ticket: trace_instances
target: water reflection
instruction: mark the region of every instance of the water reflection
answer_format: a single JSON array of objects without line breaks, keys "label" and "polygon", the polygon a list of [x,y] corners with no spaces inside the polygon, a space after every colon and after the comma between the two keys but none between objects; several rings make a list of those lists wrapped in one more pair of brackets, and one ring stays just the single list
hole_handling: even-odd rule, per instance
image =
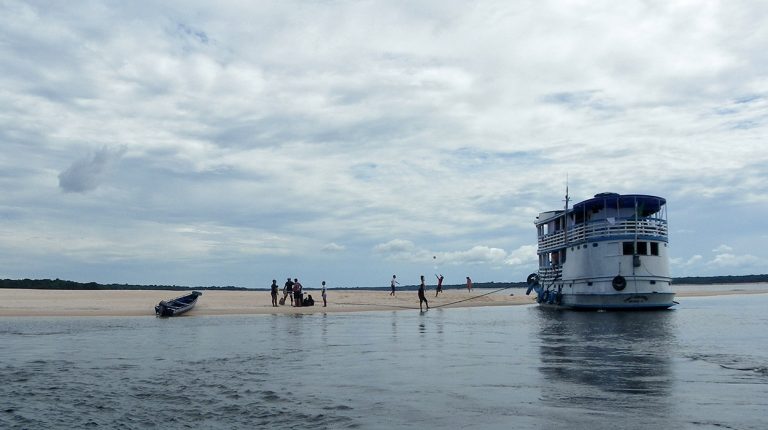
[{"label": "water reflection", "polygon": [[542,401],[553,406],[580,406],[594,408],[630,407],[656,416],[669,414],[672,376],[673,332],[671,328],[674,311],[644,312],[566,312],[537,309],[537,325],[540,342],[540,358],[539,371],[548,383],[543,387]]}]

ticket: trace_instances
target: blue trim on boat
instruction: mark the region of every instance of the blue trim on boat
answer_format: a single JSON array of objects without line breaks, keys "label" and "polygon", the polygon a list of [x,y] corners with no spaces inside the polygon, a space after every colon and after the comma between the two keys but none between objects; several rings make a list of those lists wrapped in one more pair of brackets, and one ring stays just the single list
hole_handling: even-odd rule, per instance
[{"label": "blue trim on boat", "polygon": [[592,305],[559,305],[560,307],[565,308],[589,310],[612,309],[666,309],[671,307],[675,305],[673,302],[669,304],[636,304],[631,306],[623,305],[604,305],[600,306]]},{"label": "blue trim on boat", "polygon": [[611,193],[598,195],[594,198],[583,201],[578,203],[573,206],[573,211],[590,211],[594,208],[598,209],[619,207],[622,208],[635,208],[635,201],[643,211],[652,214],[658,212],[666,203],[666,199],[656,196],[632,194],[622,195]]}]

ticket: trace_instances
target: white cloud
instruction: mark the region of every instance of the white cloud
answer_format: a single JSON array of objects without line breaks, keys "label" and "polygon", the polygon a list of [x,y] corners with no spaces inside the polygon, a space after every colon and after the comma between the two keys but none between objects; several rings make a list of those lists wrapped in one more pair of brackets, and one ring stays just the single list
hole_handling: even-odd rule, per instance
[{"label": "white cloud", "polygon": [[722,244],[711,251],[719,254],[724,253],[729,253],[733,251],[733,248],[727,245]]},{"label": "white cloud", "polygon": [[400,239],[396,239],[373,247],[377,253],[385,254],[387,258],[398,260],[429,262],[440,265],[450,265],[454,266],[465,265],[478,265],[482,264],[493,265],[498,265],[504,263],[507,256],[506,250],[499,248],[478,245],[466,250],[456,251],[432,251],[420,248],[410,241]]},{"label": "white cloud", "polygon": [[[141,256],[148,240],[156,251],[154,258],[170,267],[179,252],[202,262],[212,254],[276,256],[271,267],[292,266],[295,255],[357,255],[356,266],[436,261],[449,266],[472,265],[476,280],[498,276],[524,277],[536,260],[532,221],[538,211],[560,208],[566,173],[575,201],[601,191],[656,194],[668,197],[672,248],[686,258],[673,260],[673,266],[694,273],[708,269],[699,253],[715,248],[714,269],[757,272],[768,256],[757,239],[722,228],[735,212],[720,211],[724,197],[741,214],[768,213],[764,142],[768,124],[768,94],[765,16],[768,6],[758,3],[625,4],[540,2],[522,7],[514,2],[490,1],[467,8],[465,2],[428,2],[417,7],[391,2],[288,2],[235,5],[97,2],[77,5],[5,1],[0,9],[0,144],[1,217],[27,232],[53,224],[66,231],[91,230],[88,242],[78,245],[97,261],[101,255]],[[222,284],[252,277],[250,265],[223,272]],[[39,249],[23,243],[0,256],[16,255],[39,256]],[[366,273],[349,268],[349,283],[366,284]],[[742,258],[721,243],[737,244],[758,259]],[[181,226],[204,227],[205,232],[163,233]],[[761,221],[750,218],[742,229],[760,232]],[[127,226],[118,239],[109,234],[114,225]],[[149,269],[143,272],[149,281],[163,272]],[[53,260],[58,249],[50,243],[44,247]],[[16,266],[0,263],[0,269],[13,274]],[[87,276],[88,264],[72,265]]]},{"label": "white cloud", "polygon": [[747,254],[743,255],[738,255],[727,253],[723,254],[718,254],[714,259],[710,261],[710,264],[722,268],[745,267],[753,266],[761,260],[755,256]]},{"label": "white cloud", "polygon": [[374,252],[381,254],[390,259],[411,260],[420,258],[423,259],[428,253],[427,251],[418,249],[413,242],[401,239],[394,239],[388,242],[376,245],[374,248]]},{"label": "white cloud", "polygon": [[323,246],[321,249],[324,251],[331,252],[339,252],[343,251],[347,248],[346,247],[332,242]]},{"label": "white cloud", "polygon": [[733,252],[735,250],[731,247],[726,245],[721,245],[712,250],[716,255],[708,264],[718,268],[728,268],[751,267],[757,266],[761,263],[761,259],[753,255],[747,254],[737,254]]},{"label": "white cloud", "polygon": [[693,267],[697,265],[704,260],[703,256],[697,254],[691,257],[686,260],[679,258],[670,258],[670,265],[677,266],[683,268],[688,268]]},{"label": "white cloud", "polygon": [[534,245],[524,245],[511,252],[504,263],[512,266],[533,267],[537,268],[538,262],[538,257],[536,251],[538,246]]},{"label": "white cloud", "polygon": [[439,258],[447,263],[457,265],[470,265],[485,264],[494,265],[502,263],[507,255],[503,249],[484,246],[475,246],[470,249],[465,251],[447,252],[441,254]]}]

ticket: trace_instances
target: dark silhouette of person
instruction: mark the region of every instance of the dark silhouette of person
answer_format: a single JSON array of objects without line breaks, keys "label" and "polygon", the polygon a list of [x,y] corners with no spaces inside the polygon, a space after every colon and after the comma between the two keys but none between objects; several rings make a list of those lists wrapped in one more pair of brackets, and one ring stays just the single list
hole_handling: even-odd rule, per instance
[{"label": "dark silhouette of person", "polygon": [[303,289],[301,284],[297,278],[294,278],[293,284],[294,306],[297,307],[301,307],[303,303],[303,293],[302,289]]},{"label": "dark silhouette of person", "polygon": [[286,281],[283,292],[284,291],[283,302],[284,304],[285,300],[286,296],[290,297],[291,305],[293,305],[293,282],[289,276]]},{"label": "dark silhouette of person", "polygon": [[279,288],[276,280],[272,280],[271,291],[271,298],[273,308],[278,306],[278,294]]},{"label": "dark silhouette of person", "polygon": [[326,282],[324,281],[322,281],[322,289],[321,294],[323,301],[323,307],[326,307],[327,305],[326,286]]},{"label": "dark silhouette of person", "polygon": [[426,304],[427,311],[429,308],[428,302],[425,296],[425,288],[426,288],[425,284],[424,275],[421,275],[420,278],[421,282],[418,291],[418,295],[420,302],[420,311],[422,311],[423,313],[422,303]]}]

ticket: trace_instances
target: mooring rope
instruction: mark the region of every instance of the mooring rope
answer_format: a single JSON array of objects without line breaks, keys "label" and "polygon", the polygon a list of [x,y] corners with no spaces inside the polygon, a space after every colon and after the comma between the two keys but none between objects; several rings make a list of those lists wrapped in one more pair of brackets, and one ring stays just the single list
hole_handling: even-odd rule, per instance
[{"label": "mooring rope", "polygon": [[[448,306],[472,300],[479,298],[501,291],[514,287],[508,286],[492,291],[460,300],[448,303],[432,306],[430,306],[430,309],[434,309]],[[339,305],[362,306],[375,306],[396,308],[407,309],[421,309],[411,306],[407,306],[393,305],[378,303],[380,304],[364,303],[354,303],[334,302]]]},{"label": "mooring rope", "polygon": [[393,305],[383,304],[361,303],[349,303],[339,302],[335,302],[333,303],[341,305],[362,306],[369,306],[390,307],[394,308],[411,309],[418,309],[418,308],[406,306]]},{"label": "mooring rope", "polygon": [[482,297],[501,291],[508,289],[513,287],[509,286],[511,287],[505,287],[489,292],[476,296],[464,299],[449,303],[439,305],[430,307],[431,308],[437,308],[444,307],[463,302],[471,300]]}]

